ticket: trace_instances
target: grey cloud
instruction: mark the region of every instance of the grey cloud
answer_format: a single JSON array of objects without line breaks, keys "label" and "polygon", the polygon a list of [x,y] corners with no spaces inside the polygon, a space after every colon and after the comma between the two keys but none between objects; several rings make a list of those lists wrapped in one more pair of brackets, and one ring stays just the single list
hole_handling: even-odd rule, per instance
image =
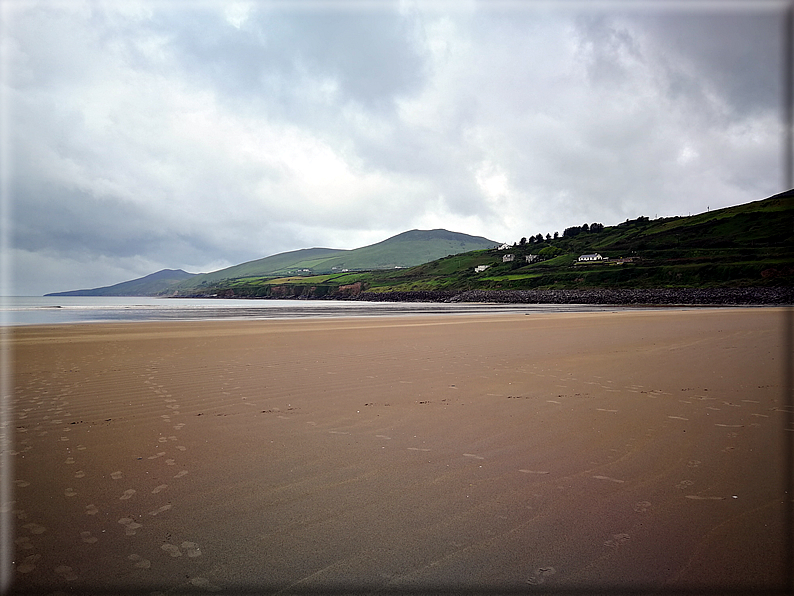
[{"label": "grey cloud", "polygon": [[157,16],[150,26],[168,39],[168,46],[181,63],[186,72],[231,95],[237,95],[268,110],[282,109],[289,116],[296,101],[301,106],[306,99],[295,94],[293,85],[306,76],[339,84],[340,102],[355,101],[365,109],[391,110],[394,98],[412,92],[423,80],[422,62],[410,43],[408,24],[397,12],[384,10],[359,11],[338,9],[307,11],[274,10],[263,4],[255,7],[238,28],[227,22],[220,10],[211,8],[165,13]]},{"label": "grey cloud", "polygon": [[621,85],[631,81],[633,74],[625,61],[633,59],[643,61],[642,53],[631,31],[625,26],[602,13],[582,15],[574,20],[579,36],[578,55],[586,67],[590,83],[596,87]]},{"label": "grey cloud", "polygon": [[96,5],[29,5],[11,29],[16,49],[9,62],[13,121],[15,247],[25,255],[25,263],[76,269],[98,267],[117,276],[122,267],[139,276],[147,266],[204,269],[313,245],[349,248],[415,227],[462,226],[460,231],[506,240],[594,221],[613,224],[630,217],[684,213],[756,199],[781,191],[776,178],[779,70],[775,63],[779,28],[775,15],[705,15],[591,11],[584,15],[523,10],[493,11],[483,4],[470,11],[291,10],[285,5],[255,4],[237,28],[224,15],[226,4],[141,3]]},{"label": "grey cloud", "polygon": [[635,20],[652,40],[668,68],[677,72],[671,78],[670,92],[674,94],[685,93],[698,85],[697,79],[677,68],[677,64],[691,65],[695,76],[700,75],[716,88],[738,114],[754,114],[760,111],[781,109],[784,58],[783,37],[784,13],[783,8],[772,10],[765,8],[754,11],[751,5],[737,11],[721,10],[709,13],[688,11],[679,13],[660,11],[635,16]]}]

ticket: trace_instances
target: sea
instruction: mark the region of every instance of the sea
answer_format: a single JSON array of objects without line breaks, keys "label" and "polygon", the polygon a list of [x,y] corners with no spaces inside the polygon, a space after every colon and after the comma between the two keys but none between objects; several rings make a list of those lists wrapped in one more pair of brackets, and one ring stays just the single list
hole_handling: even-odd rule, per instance
[{"label": "sea", "polygon": [[31,296],[25,297],[0,297],[0,326],[37,325],[114,322],[284,319],[339,317],[508,313],[526,313],[592,312],[626,310],[626,307],[583,305],[495,304],[475,303],[373,302],[318,300],[225,299],[125,297],[68,297]]}]

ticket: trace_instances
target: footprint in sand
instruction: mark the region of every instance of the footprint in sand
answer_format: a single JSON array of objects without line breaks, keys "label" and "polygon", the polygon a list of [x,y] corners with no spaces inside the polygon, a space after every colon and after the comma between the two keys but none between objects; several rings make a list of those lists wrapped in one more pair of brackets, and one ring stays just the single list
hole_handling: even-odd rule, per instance
[{"label": "footprint in sand", "polygon": [[610,539],[604,542],[604,545],[611,548],[618,548],[622,544],[629,540],[629,535],[624,533],[612,535],[612,539]]},{"label": "footprint in sand", "polygon": [[128,500],[134,495],[138,492],[134,489],[127,489],[120,498],[120,500]]},{"label": "footprint in sand", "polygon": [[35,523],[29,523],[22,526],[29,530],[31,534],[38,535],[42,534],[47,531],[47,528],[39,524]]},{"label": "footprint in sand", "polygon": [[155,516],[159,515],[159,514],[169,510],[172,509],[173,505],[171,504],[167,504],[147,513],[151,516]]},{"label": "footprint in sand", "polygon": [[90,504],[85,507],[86,511],[84,512],[88,515],[96,515],[99,511],[97,507],[93,504]]},{"label": "footprint in sand", "polygon": [[82,470],[75,472],[74,477],[79,479],[85,477],[85,472]]},{"label": "footprint in sand", "polygon": [[192,585],[209,591],[219,591],[221,588],[211,583],[208,579],[201,577],[195,577],[189,580]]},{"label": "footprint in sand", "polygon": [[691,460],[687,463],[687,467],[692,468],[697,468],[703,463],[699,460]]},{"label": "footprint in sand", "polygon": [[122,472],[120,471],[116,471],[112,473],[111,472],[110,477],[114,480],[118,480],[122,478]]},{"label": "footprint in sand", "polygon": [[24,480],[16,480],[15,483],[17,487],[22,488],[26,487],[30,485],[30,483]]},{"label": "footprint in sand", "polygon": [[81,531],[80,533],[82,542],[89,544],[97,543],[98,539],[99,538],[92,536],[91,531]]},{"label": "footprint in sand", "polygon": [[68,465],[71,465],[75,463],[75,459],[72,457],[68,457],[65,461],[64,463]]},{"label": "footprint in sand", "polygon": [[595,479],[610,481],[616,483],[623,483],[626,481],[622,480],[613,478],[606,476],[600,475],[596,475],[592,477]]},{"label": "footprint in sand", "polygon": [[176,558],[182,556],[182,552],[176,545],[168,544],[161,545],[161,549],[168,553],[171,557]]},{"label": "footprint in sand", "polygon": [[188,474],[188,471],[186,470],[181,470],[181,471],[177,473],[174,477],[175,478],[179,478],[183,477]]},{"label": "footprint in sand", "polygon": [[165,484],[161,484],[153,489],[151,492],[153,493],[151,494],[156,494],[166,489],[167,487],[167,485]]},{"label": "footprint in sand", "polygon": [[185,451],[187,450],[187,447],[181,445],[177,445],[179,446],[176,446],[176,449],[184,452]]},{"label": "footprint in sand", "polygon": [[166,459],[165,461],[166,465],[172,466],[175,465],[175,460],[173,459]]},{"label": "footprint in sand", "polygon": [[60,565],[54,569],[56,573],[60,575],[67,581],[73,581],[78,579],[78,575],[73,571],[72,567],[65,565]]},{"label": "footprint in sand", "polygon": [[67,497],[74,497],[78,494],[77,493],[73,488],[66,488],[63,494]]},{"label": "footprint in sand", "polygon": [[196,543],[188,541],[184,541],[180,545],[182,549],[185,549],[186,553],[189,558],[195,558],[203,555],[199,547]]},{"label": "footprint in sand", "polygon": [[139,555],[135,554],[132,554],[127,557],[128,560],[135,562],[134,567],[138,568],[147,569],[151,568],[151,561],[147,559],[143,558]]},{"label": "footprint in sand", "polygon": [[41,559],[41,554],[33,554],[35,555],[30,555],[24,558],[20,564],[16,568],[17,573],[24,574],[29,573],[36,568],[36,562]]},{"label": "footprint in sand", "polygon": [[651,507],[651,503],[648,501],[640,501],[636,503],[635,502],[634,508],[633,508],[635,512],[640,513],[646,512]]},{"label": "footprint in sand", "polygon": [[690,480],[683,480],[681,481],[674,486],[679,489],[684,489],[694,484],[694,482]]},{"label": "footprint in sand", "polygon": [[122,518],[118,520],[118,523],[124,526],[126,535],[131,536],[136,534],[138,529],[142,527],[142,524],[136,523],[133,519],[129,518]]},{"label": "footprint in sand", "polygon": [[545,567],[542,567],[535,570],[533,576],[526,582],[532,585],[539,585],[545,583],[548,578],[556,573],[556,569],[554,567],[549,566]]},{"label": "footprint in sand", "polygon": [[26,536],[24,537],[20,537],[15,540],[15,545],[22,550],[33,550],[34,546],[30,538]]}]

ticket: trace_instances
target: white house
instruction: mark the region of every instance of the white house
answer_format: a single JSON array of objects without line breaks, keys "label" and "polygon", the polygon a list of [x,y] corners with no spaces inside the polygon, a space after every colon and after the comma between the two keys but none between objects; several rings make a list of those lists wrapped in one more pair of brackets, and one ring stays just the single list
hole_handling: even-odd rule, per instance
[{"label": "white house", "polygon": [[591,254],[581,255],[578,259],[579,262],[588,261],[598,261],[603,260],[603,257],[598,253],[594,253],[596,254]]},{"label": "white house", "polygon": [[539,255],[534,254],[530,254],[525,256],[526,261],[527,263],[531,263],[535,262],[539,260]]},{"label": "white house", "polygon": [[491,266],[489,265],[480,265],[474,268],[475,273],[479,273],[483,272]]},{"label": "white house", "polygon": [[511,245],[510,245],[506,243],[498,247],[498,250],[507,250],[511,248]]},{"label": "white house", "polygon": [[503,256],[503,262],[510,262],[514,261],[515,255],[511,254],[507,254]]}]

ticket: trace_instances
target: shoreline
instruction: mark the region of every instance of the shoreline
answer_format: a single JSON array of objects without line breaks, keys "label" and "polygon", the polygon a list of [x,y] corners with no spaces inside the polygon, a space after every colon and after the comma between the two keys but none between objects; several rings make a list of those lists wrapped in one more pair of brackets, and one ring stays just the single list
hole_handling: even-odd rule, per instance
[{"label": "shoreline", "polygon": [[794,288],[669,288],[667,289],[593,289],[573,290],[569,289],[551,290],[471,290],[460,292],[400,292],[390,293],[362,292],[357,300],[369,300],[421,301],[428,300],[451,302],[479,302],[525,304],[581,304],[604,305],[770,305],[789,305],[794,303]]},{"label": "shoreline", "polygon": [[379,291],[358,289],[335,292],[325,289],[320,293],[315,294],[316,287],[291,285],[272,295],[254,295],[244,291],[224,290],[217,293],[163,296],[169,298],[279,300],[322,301],[327,300],[376,302],[481,303],[508,304],[525,304],[640,305],[794,305],[794,287],[690,288],[658,288],[626,289],[618,288],[498,290],[447,290]]},{"label": "shoreline", "polygon": [[555,590],[775,590],[783,580],[783,440],[790,416],[782,399],[781,326],[786,308],[740,308],[447,316],[347,317],[319,319],[87,323],[7,328],[12,370],[13,460],[14,594],[47,591],[321,591],[364,589],[413,592],[428,587],[518,590],[541,584]]}]

